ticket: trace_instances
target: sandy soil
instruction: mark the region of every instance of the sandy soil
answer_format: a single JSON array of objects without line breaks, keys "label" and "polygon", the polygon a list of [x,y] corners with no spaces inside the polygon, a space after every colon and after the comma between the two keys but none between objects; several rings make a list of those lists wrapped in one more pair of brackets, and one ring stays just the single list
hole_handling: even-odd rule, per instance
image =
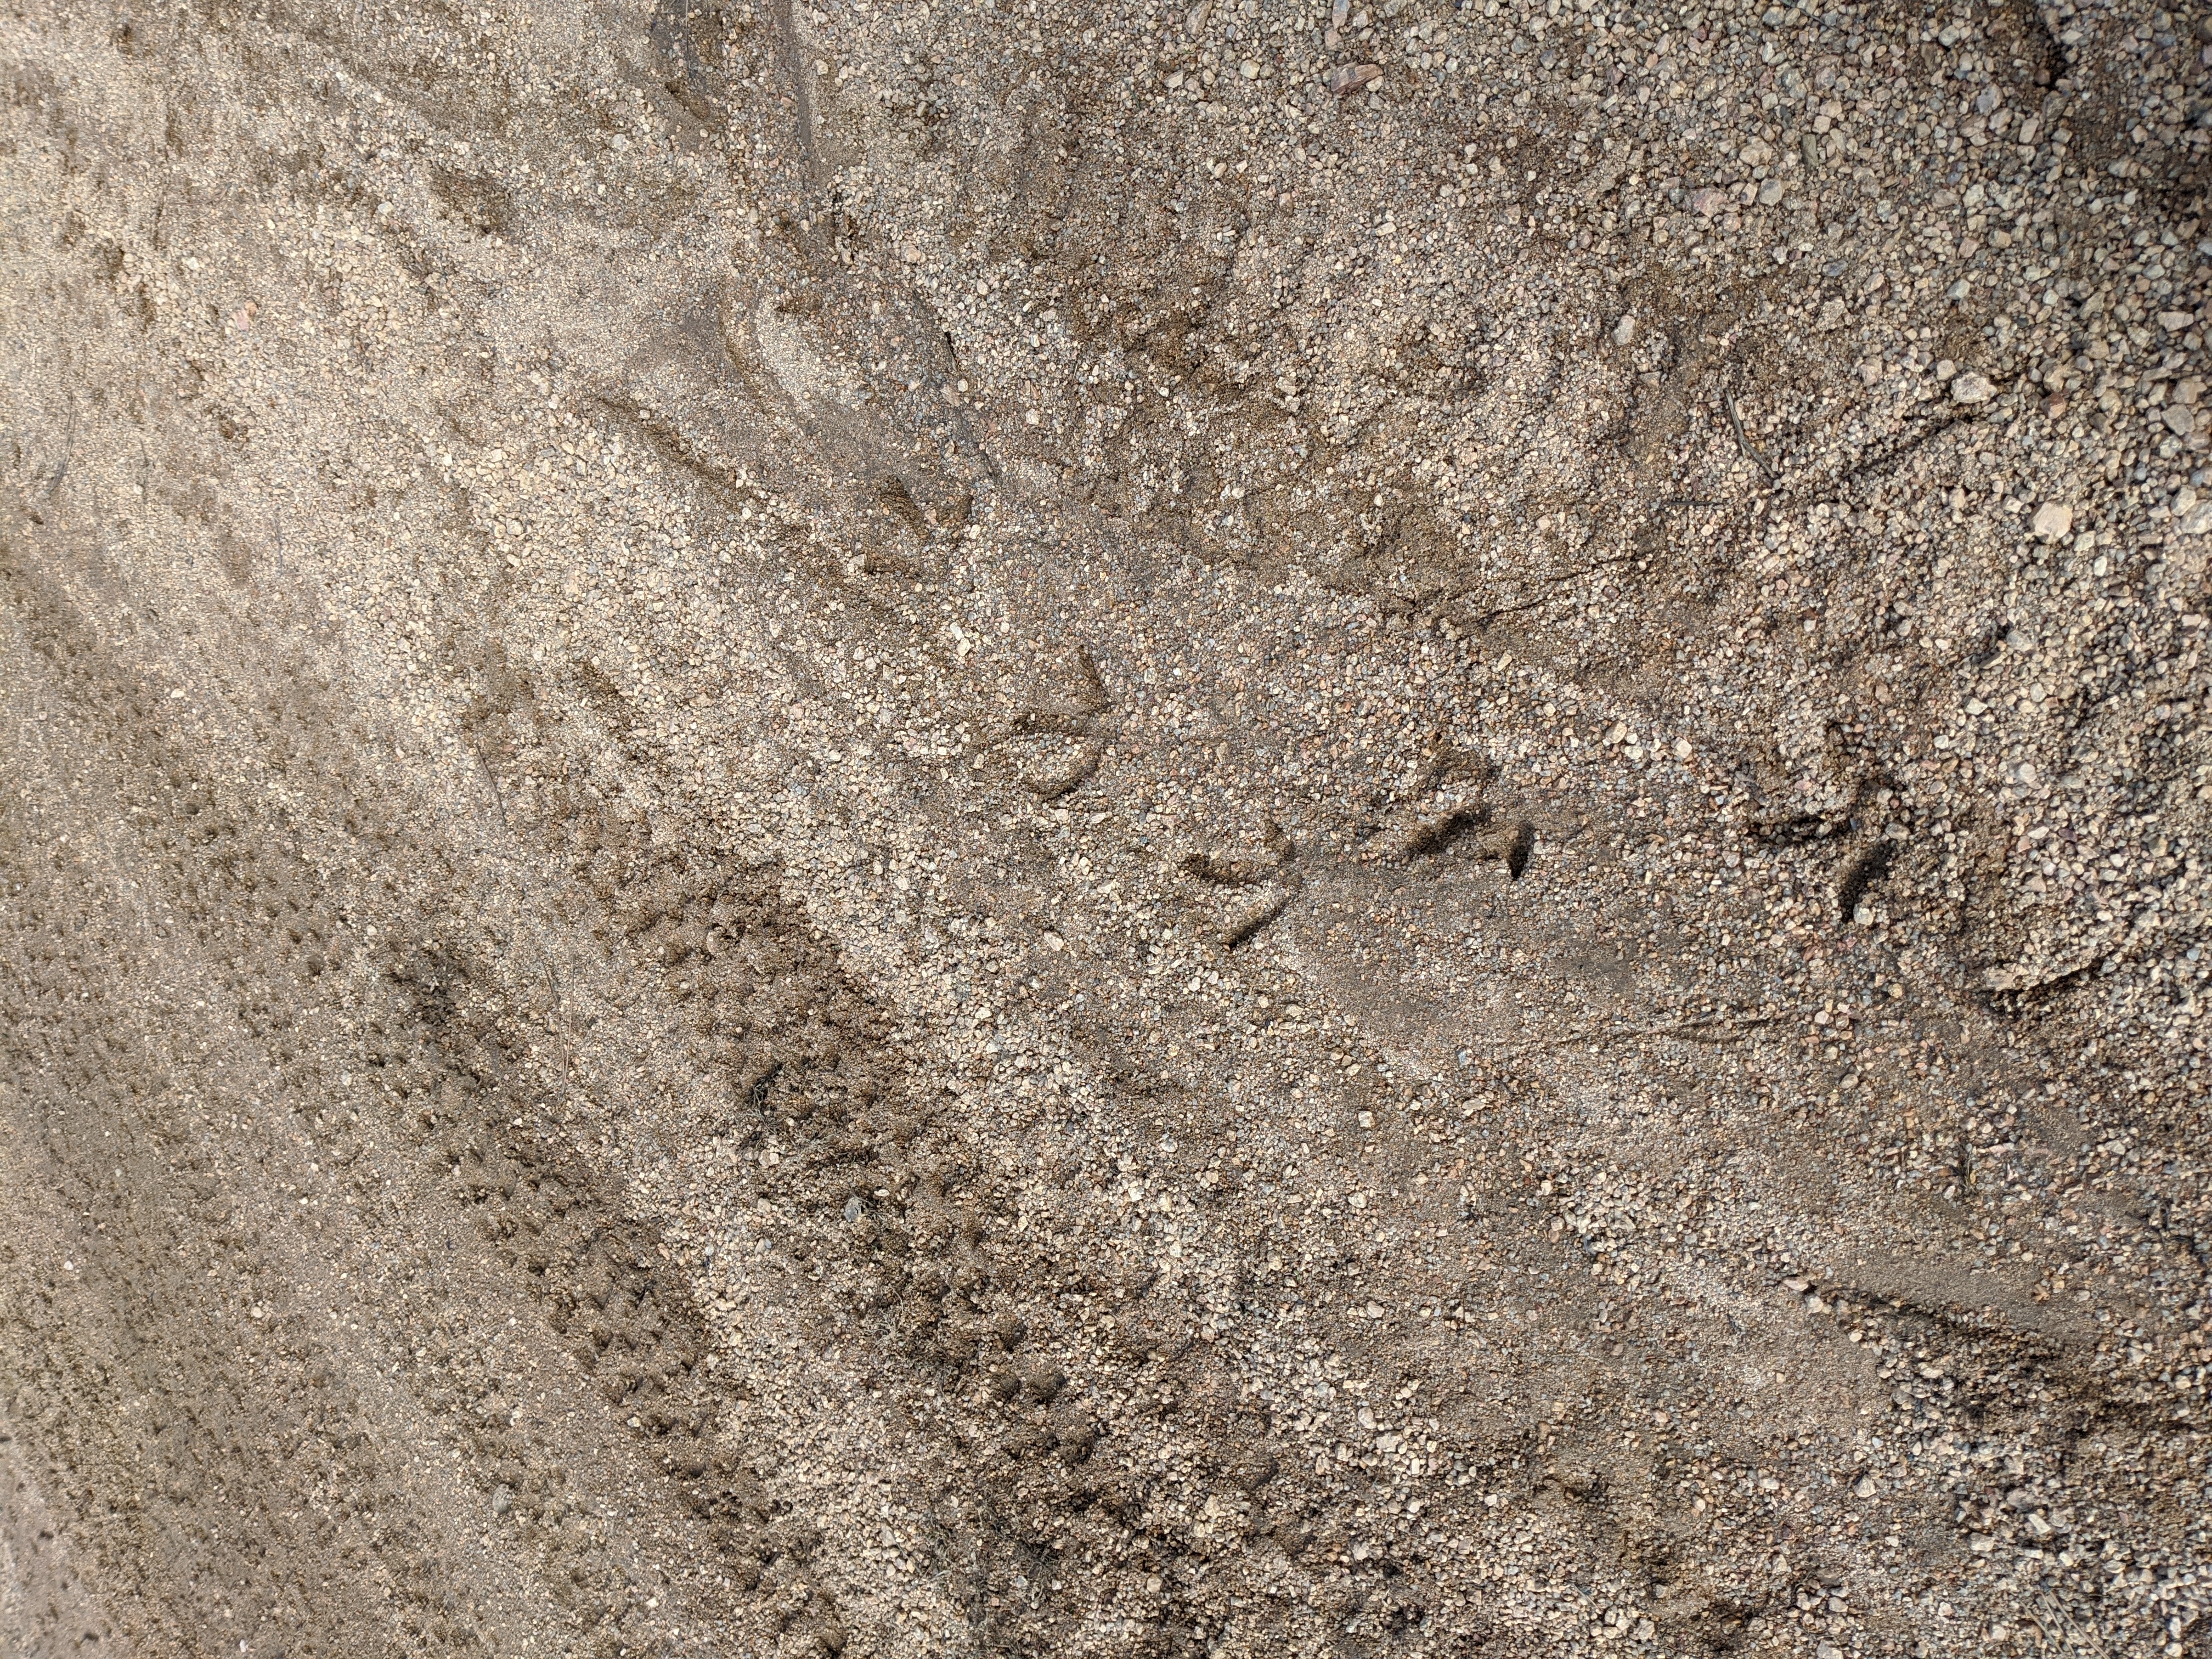
[{"label": "sandy soil", "polygon": [[2076,4],[1626,7],[1578,0],[793,4],[16,3],[0,20],[0,1651],[9,1655],[1907,1655],[2207,1653],[2207,726],[2209,14]]}]

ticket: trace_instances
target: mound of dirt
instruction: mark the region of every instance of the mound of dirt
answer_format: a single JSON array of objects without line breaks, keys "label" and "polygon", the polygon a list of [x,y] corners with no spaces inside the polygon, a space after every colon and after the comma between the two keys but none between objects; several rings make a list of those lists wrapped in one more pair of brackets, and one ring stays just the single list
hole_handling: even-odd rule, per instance
[{"label": "mound of dirt", "polygon": [[5,19],[0,734],[0,1652],[305,1655],[2206,1654],[2207,1623],[2208,623],[2212,21],[2202,10],[1980,0],[1944,7],[1490,0],[695,3],[29,4]]}]

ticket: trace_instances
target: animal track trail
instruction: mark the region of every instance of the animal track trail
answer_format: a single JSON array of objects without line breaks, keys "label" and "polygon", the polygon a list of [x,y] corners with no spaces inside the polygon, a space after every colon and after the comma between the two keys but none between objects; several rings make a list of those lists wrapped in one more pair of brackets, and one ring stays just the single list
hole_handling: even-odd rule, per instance
[{"label": "animal track trail", "polygon": [[1297,847],[1290,834],[1272,820],[1267,826],[1260,853],[1224,854],[1202,851],[1187,852],[1178,865],[1183,873],[1212,887],[1228,891],[1216,938],[1224,949],[1234,949],[1279,916],[1304,884],[1303,873],[1297,865]]},{"label": "animal track trail", "polygon": [[1022,785],[1046,802],[1056,801],[1081,787],[1095,776],[1115,733],[1115,725],[1106,718],[1114,706],[1105,682],[1088,647],[1078,645],[1065,654],[1066,671],[1048,696],[1024,705],[1011,719],[998,742],[1013,750]]},{"label": "animal track trail", "polygon": [[2194,19],[2146,11],[1708,6],[1694,27],[1620,7],[1416,6],[1358,41],[1351,9],[811,6],[483,9],[398,0],[330,27],[227,0],[204,13],[35,7],[10,23],[21,96],[0,103],[9,292],[39,326],[0,331],[0,1648],[15,1639],[25,1515],[68,1547],[30,1638],[153,1654],[533,1653],[568,1659],[1550,1651],[2150,1652],[2203,1628],[2203,1353],[2204,627],[2207,258],[2192,222]]},{"label": "animal track trail", "polygon": [[1418,792],[1371,832],[1360,855],[1370,861],[1401,863],[1462,851],[1474,858],[1504,863],[1510,878],[1519,879],[1534,848],[1535,827],[1530,819],[1494,805],[1492,797],[1499,769],[1486,755],[1440,746],[1431,753]]}]

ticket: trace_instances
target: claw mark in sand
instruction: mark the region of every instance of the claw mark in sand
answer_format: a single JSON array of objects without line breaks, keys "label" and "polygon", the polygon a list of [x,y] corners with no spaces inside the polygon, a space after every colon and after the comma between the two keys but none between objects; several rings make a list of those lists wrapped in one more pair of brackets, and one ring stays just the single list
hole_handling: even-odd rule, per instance
[{"label": "claw mark in sand", "polygon": [[1218,937],[1223,948],[1234,948],[1283,913],[1291,896],[1302,888],[1303,878],[1296,865],[1296,842],[1279,824],[1269,822],[1262,854],[1256,856],[1224,856],[1197,850],[1185,854],[1179,865],[1185,873],[1212,884],[1247,893],[1248,898],[1232,905]]},{"label": "claw mark in sand", "polygon": [[1075,687],[1059,696],[1027,706],[1016,714],[998,742],[1009,743],[1034,738],[1063,739],[1073,744],[1072,751],[1064,751],[1060,764],[1031,769],[1022,776],[1022,783],[1045,800],[1054,800],[1080,787],[1097,772],[1113,729],[1104,718],[1113,703],[1096,660],[1087,648],[1079,644],[1068,655],[1077,678]]}]

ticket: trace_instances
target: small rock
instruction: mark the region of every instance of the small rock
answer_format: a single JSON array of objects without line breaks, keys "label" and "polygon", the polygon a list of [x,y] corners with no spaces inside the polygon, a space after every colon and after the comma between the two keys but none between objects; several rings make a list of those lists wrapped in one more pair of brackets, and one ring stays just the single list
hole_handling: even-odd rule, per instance
[{"label": "small rock", "polygon": [[2070,505],[2059,502],[2045,502],[2035,512],[2031,526],[2033,535],[2047,543],[2056,541],[2068,534],[2072,527],[2073,510]]},{"label": "small rock", "polygon": [[2162,412],[2162,419],[2168,428],[2178,436],[2186,438],[2191,434],[2195,425],[2193,412],[2186,404],[2174,404],[2166,406]]},{"label": "small rock", "polygon": [[1723,210],[1727,200],[1725,194],[1717,189],[1708,187],[1693,192],[1689,198],[1688,205],[1691,211],[1703,217],[1711,217]]},{"label": "small rock", "polygon": [[1619,319],[1612,331],[1612,339],[1617,346],[1626,348],[1633,342],[1637,331],[1637,322],[1632,313],[1624,313]]},{"label": "small rock", "polygon": [[1785,187],[1779,179],[1770,179],[1763,184],[1758,192],[1757,200],[1760,206],[1771,206],[1781,201],[1785,192]]},{"label": "small rock", "polygon": [[1954,401],[1966,404],[1977,404],[1986,401],[1994,395],[1995,386],[1989,379],[1978,372],[1966,371],[1959,374],[1951,380],[1951,394]]},{"label": "small rock", "polygon": [[1854,1486],[1852,1491],[1854,1497],[1863,1500],[1870,1498],[1876,1495],[1878,1489],[1871,1476],[1863,1475]]},{"label": "small rock", "polygon": [[505,1515],[512,1509],[513,1495],[510,1487],[502,1484],[495,1488],[491,1496],[491,1507],[495,1515]]},{"label": "small rock", "polygon": [[2158,321],[2161,326],[2170,331],[2178,332],[2185,331],[2194,325],[2195,318],[2193,313],[2182,311],[2170,311],[2159,313]]},{"label": "small rock", "polygon": [[1354,65],[1341,65],[1329,72],[1325,83],[1328,90],[1340,97],[1346,96],[1380,79],[1382,72],[1379,65],[1370,63]]}]

